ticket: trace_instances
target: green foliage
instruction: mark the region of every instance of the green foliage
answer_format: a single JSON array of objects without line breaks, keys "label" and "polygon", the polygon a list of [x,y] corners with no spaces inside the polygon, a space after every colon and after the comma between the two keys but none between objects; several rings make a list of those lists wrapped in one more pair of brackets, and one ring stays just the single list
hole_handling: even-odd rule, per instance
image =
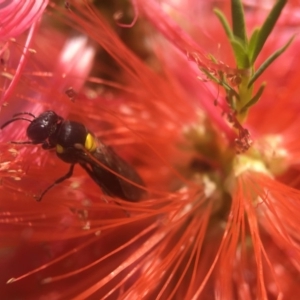
[{"label": "green foliage", "polygon": [[273,29],[280,15],[282,10],[287,2],[287,0],[278,0],[266,19],[259,31],[258,34],[254,48],[252,53],[249,53],[251,62],[254,63],[257,57],[261,51],[266,41]]},{"label": "green foliage", "polygon": [[266,85],[264,82],[260,87],[259,89],[253,98],[246,104],[245,105],[243,108],[242,106],[241,113],[245,113],[248,109],[256,103],[257,103],[261,96],[263,92]]},{"label": "green foliage", "polygon": [[266,59],[264,63],[262,63],[260,67],[258,69],[253,75],[250,80],[248,84],[248,87],[250,87],[255,81],[267,68],[271,63],[285,51],[292,42],[294,38],[294,36],[291,38],[290,38],[288,42],[282,47],[276,51]]},{"label": "green foliage", "polygon": [[243,7],[241,1],[239,0],[232,0],[231,3],[232,18],[232,22],[233,36],[239,38],[246,46],[247,44],[247,37],[245,24]]},{"label": "green foliage", "polygon": [[230,42],[234,55],[238,71],[241,70],[241,77],[238,86],[233,89],[223,73],[222,76],[213,75],[208,72],[204,72],[209,78],[220,85],[226,90],[227,100],[232,109],[238,114],[245,116],[249,108],[253,105],[258,102],[265,88],[265,83],[260,86],[256,94],[253,97],[253,84],[257,79],[270,65],[277,58],[286,50],[293,40],[293,37],[283,46],[266,59],[256,70],[254,64],[264,45],[272,31],[287,1],[288,0],[277,0],[274,6],[268,15],[262,26],[255,29],[252,33],[250,37],[247,36],[243,6],[241,0],[231,0],[231,5],[232,27],[229,23],[225,15],[220,10],[216,9],[214,11],[220,22]]}]

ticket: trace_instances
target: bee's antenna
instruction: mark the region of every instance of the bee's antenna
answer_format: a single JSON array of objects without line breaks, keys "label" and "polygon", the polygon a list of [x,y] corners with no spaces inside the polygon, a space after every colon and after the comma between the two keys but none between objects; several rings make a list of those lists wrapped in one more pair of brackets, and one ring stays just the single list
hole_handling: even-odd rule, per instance
[{"label": "bee's antenna", "polygon": [[16,121],[21,120],[27,121],[31,123],[33,121],[22,117],[20,118],[14,118],[4,123],[0,128],[1,130],[5,127],[11,123]]},{"label": "bee's antenna", "polygon": [[31,114],[33,113],[27,112],[19,112],[21,113],[19,113],[13,115],[14,119],[15,117],[20,115],[24,115],[24,114],[32,116],[34,118],[36,118],[35,115]]}]

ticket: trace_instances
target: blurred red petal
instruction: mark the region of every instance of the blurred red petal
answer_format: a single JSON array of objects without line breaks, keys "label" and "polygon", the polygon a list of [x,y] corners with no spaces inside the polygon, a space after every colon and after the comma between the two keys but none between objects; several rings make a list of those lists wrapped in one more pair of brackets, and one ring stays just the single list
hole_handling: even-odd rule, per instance
[{"label": "blurred red petal", "polygon": [[47,0],[38,1],[32,0],[15,0],[11,1],[7,0],[1,0],[0,3],[0,40],[5,40],[19,35],[29,28],[32,24],[39,20],[45,9],[48,3]]}]

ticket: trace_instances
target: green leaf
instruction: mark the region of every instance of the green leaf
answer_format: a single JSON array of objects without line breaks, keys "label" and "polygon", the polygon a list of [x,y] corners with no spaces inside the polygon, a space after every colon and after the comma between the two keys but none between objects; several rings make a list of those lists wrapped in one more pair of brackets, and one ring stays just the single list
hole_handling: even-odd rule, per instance
[{"label": "green leaf", "polygon": [[230,40],[234,53],[236,62],[239,69],[245,69],[249,68],[250,64],[250,63],[247,51],[241,41],[236,38],[231,40]]},{"label": "green leaf", "polygon": [[201,71],[211,80],[217,83],[217,84],[221,84],[221,82],[218,78],[213,75],[207,70],[203,68],[200,68]]},{"label": "green leaf", "polygon": [[221,23],[226,34],[229,39],[232,39],[233,37],[233,33],[227,20],[225,16],[220,10],[216,9],[214,9],[214,12],[218,18]]},{"label": "green leaf", "polygon": [[227,92],[227,96],[226,99],[228,103],[233,110],[236,110],[236,103],[240,101],[240,97],[238,93],[233,89],[232,88]]},{"label": "green leaf", "polygon": [[232,93],[232,95],[233,95],[238,99],[240,98],[238,93],[224,81],[219,79],[215,76],[213,75],[207,70],[203,68],[200,68],[201,71],[210,79],[223,87],[224,87],[225,90]]},{"label": "green leaf", "polygon": [[258,34],[257,41],[256,41],[254,50],[251,59],[251,60],[252,65],[255,61],[258,55],[262,49],[266,41],[278,19],[280,15],[282,10],[287,2],[287,0],[278,0],[277,2],[269,14],[267,18],[261,28]]},{"label": "green leaf", "polygon": [[247,109],[248,109],[256,103],[258,102],[263,92],[266,85],[266,83],[263,83],[260,87],[255,96],[241,109],[240,113],[243,113],[247,111]]},{"label": "green leaf", "polygon": [[232,23],[234,37],[235,36],[242,40],[246,46],[248,42],[246,32],[244,15],[243,6],[241,0],[231,0]]},{"label": "green leaf", "polygon": [[248,48],[248,53],[249,57],[252,57],[253,53],[254,50],[256,45],[259,32],[260,28],[256,28],[253,32],[250,38]]},{"label": "green leaf", "polygon": [[284,52],[292,42],[294,38],[294,37],[295,36],[291,37],[285,45],[276,51],[270,56],[265,60],[265,61],[258,69],[254,74],[250,80],[248,84],[248,88],[252,86],[253,84],[257,79],[270,65],[270,64]]},{"label": "green leaf", "polygon": [[217,59],[211,54],[208,54],[208,57],[213,61],[211,62],[218,63]]},{"label": "green leaf", "polygon": [[229,96],[230,98],[234,96],[237,101],[241,100],[240,99],[240,96],[232,87],[227,84],[228,83],[223,82],[222,85],[226,90],[227,92],[228,90]]}]

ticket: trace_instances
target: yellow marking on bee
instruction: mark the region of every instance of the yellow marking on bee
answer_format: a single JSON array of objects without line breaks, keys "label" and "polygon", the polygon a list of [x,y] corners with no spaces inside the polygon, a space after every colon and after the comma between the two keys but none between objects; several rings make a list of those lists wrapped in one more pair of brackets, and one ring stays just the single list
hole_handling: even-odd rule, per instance
[{"label": "yellow marking on bee", "polygon": [[64,152],[64,149],[61,145],[57,144],[56,147],[56,152],[60,154]]},{"label": "yellow marking on bee", "polygon": [[96,140],[93,136],[92,134],[88,133],[86,137],[85,144],[85,148],[90,152],[94,152],[96,150],[97,146]]}]

